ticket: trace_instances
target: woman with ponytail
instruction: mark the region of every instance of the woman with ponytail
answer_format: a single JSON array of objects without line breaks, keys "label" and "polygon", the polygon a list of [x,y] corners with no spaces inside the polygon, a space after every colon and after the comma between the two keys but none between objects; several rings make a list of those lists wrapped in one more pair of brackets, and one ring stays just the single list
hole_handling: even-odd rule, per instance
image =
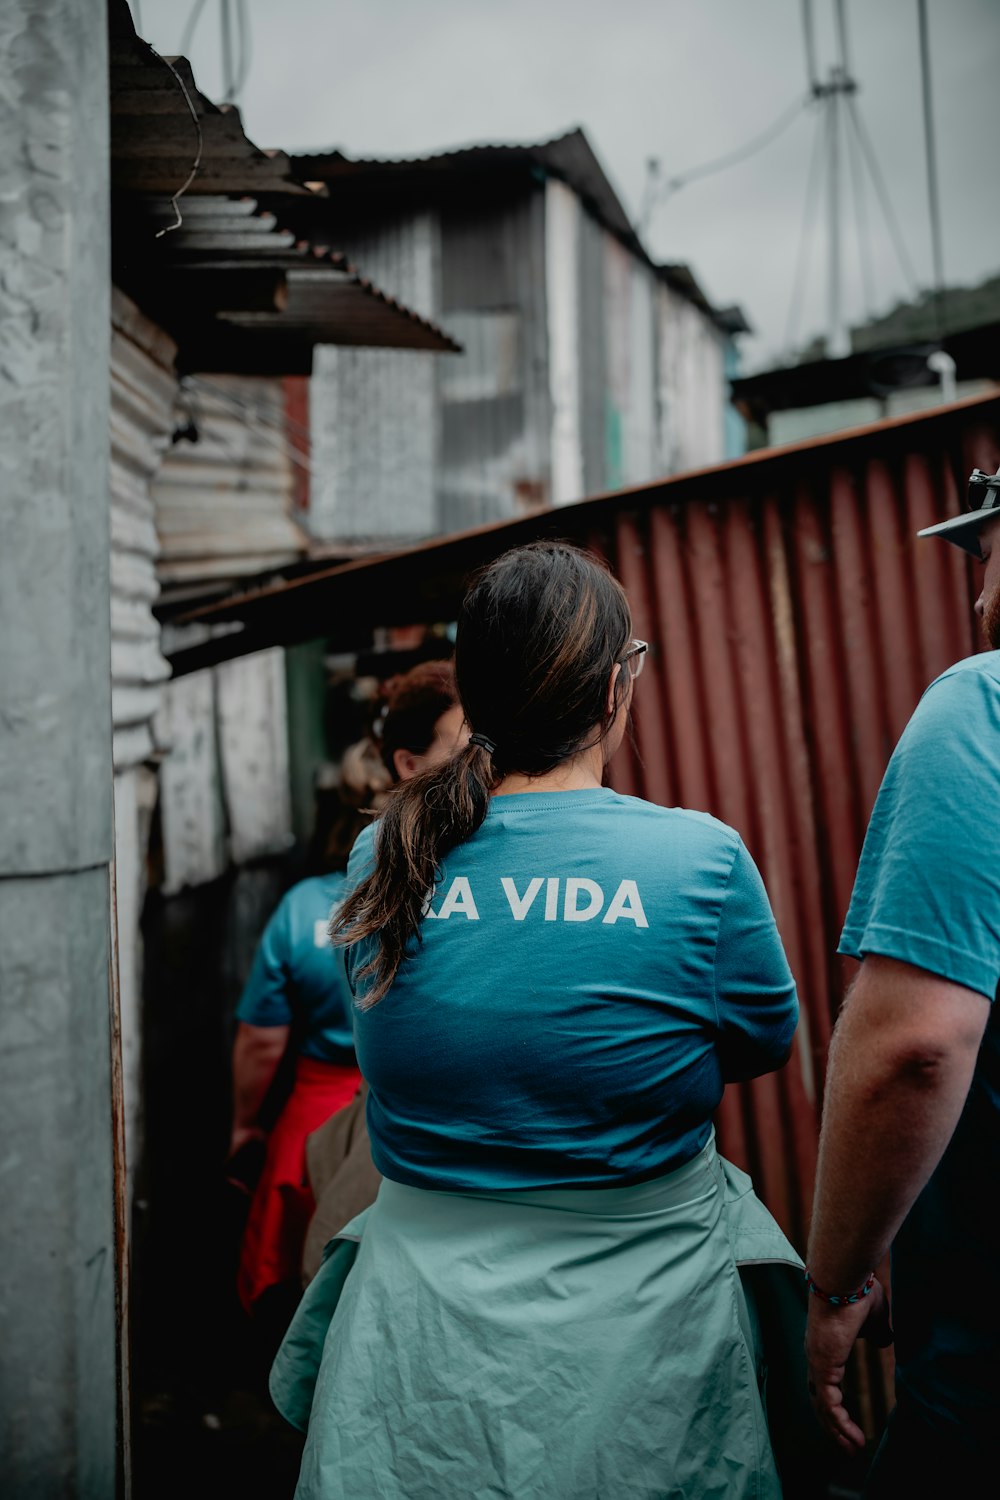
[{"label": "woman with ponytail", "polygon": [[446,762],[404,781],[354,848],[332,938],[345,946],[373,1157],[384,1178],[376,1203],[333,1240],[274,1366],[271,1389],[280,1411],[307,1431],[298,1500],[469,1500],[615,1500],[619,1497],[777,1497],[782,1493],[766,1428],[754,1310],[736,1268],[739,1260],[801,1264],[743,1177],[715,1154],[712,1118],[726,1082],[776,1070],[790,1050],[797,1014],[796,994],[759,874],[736,833],[705,814],[657,807],[604,787],[604,766],[621,742],[647,645],[634,639],[626,595],[599,561],[569,546],[542,543],[503,555],[472,584],[459,617],[455,669],[470,741]]}]

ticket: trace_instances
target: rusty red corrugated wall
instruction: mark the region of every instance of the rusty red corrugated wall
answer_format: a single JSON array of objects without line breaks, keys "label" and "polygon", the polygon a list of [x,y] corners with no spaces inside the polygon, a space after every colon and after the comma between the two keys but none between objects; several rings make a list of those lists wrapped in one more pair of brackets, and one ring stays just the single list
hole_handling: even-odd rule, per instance
[{"label": "rusty red corrugated wall", "polygon": [[[751,1173],[764,1199],[798,1246],[804,1248],[811,1205],[824,1068],[832,1024],[855,965],[835,955],[867,823],[886,763],[924,688],[946,667],[980,646],[972,605],[979,588],[978,571],[962,551],[937,540],[915,538],[918,529],[966,507],[957,481],[976,465],[994,470],[1000,455],[996,425],[972,412],[965,423],[887,428],[882,442],[819,445],[790,466],[766,462],[730,467],[713,498],[617,507],[611,524],[588,538],[608,558],[630,595],[636,635],[651,641],[649,662],[634,697],[634,745],[617,756],[612,778],[618,789],[664,803],[708,810],[739,830],[762,871],[799,990],[802,1016],[793,1056],[784,1071],[728,1090],[717,1122],[721,1149]],[[888,1399],[887,1365],[876,1350],[856,1364],[859,1398],[870,1430],[877,1430]]]},{"label": "rusty red corrugated wall", "polygon": [[703,807],[739,829],[762,870],[799,987],[803,1015],[793,1069],[736,1091],[719,1125],[729,1154],[753,1170],[781,1221],[801,1240],[808,1221],[818,1103],[832,1020],[841,999],[845,972],[835,953],[867,822],[887,760],[924,687],[949,664],[978,648],[972,603],[978,588],[970,561],[953,546],[914,537],[917,529],[960,509],[954,473],[996,464],[997,436],[991,425],[961,433],[961,454],[914,445],[923,434],[917,425],[888,432],[885,452],[853,452],[854,463],[839,462],[839,447],[825,445],[775,488],[771,466],[732,468],[723,477],[741,484],[715,500],[618,509],[612,529],[590,540],[608,556],[630,595],[636,632],[651,641],[650,659],[634,701],[635,747],[622,753],[612,770],[616,786],[658,802]]}]

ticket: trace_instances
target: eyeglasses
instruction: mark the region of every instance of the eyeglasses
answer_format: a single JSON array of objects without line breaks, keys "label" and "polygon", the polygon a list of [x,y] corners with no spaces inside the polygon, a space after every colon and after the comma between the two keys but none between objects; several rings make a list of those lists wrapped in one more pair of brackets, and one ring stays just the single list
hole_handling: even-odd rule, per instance
[{"label": "eyeglasses", "polygon": [[630,642],[622,658],[622,664],[627,666],[631,678],[634,682],[641,674],[648,649],[648,642],[635,639]]}]

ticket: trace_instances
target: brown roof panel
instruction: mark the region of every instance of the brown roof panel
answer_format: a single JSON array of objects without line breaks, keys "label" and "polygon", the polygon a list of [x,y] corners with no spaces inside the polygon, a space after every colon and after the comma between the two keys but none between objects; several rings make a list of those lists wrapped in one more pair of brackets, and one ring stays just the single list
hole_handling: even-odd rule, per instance
[{"label": "brown roof panel", "polygon": [[[445,332],[374,286],[338,253],[314,251],[286,221],[294,203],[321,200],[327,191],[321,183],[306,187],[285,152],[263,151],[245,136],[238,108],[216,105],[199,91],[187,59],[161,57],[137,35],[124,0],[110,0],[111,167],[113,280],[177,340],[179,368],[215,373],[309,374],[315,344],[454,352],[461,347]],[[257,200],[263,193],[273,211],[261,211]]]},{"label": "brown roof panel", "polygon": [[576,128],[547,142],[476,145],[415,158],[383,159],[351,158],[336,149],[327,152],[295,154],[291,159],[302,179],[336,185],[337,191],[329,205],[335,217],[339,199],[348,204],[367,195],[434,192],[443,194],[462,192],[467,181],[496,173],[541,171],[566,181],[607,228],[628,244],[643,260],[647,257],[616,192],[582,128]]}]

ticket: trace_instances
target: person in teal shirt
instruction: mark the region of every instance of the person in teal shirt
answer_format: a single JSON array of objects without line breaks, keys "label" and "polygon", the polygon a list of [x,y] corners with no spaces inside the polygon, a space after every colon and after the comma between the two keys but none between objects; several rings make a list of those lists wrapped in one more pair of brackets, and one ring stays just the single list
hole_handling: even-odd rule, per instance
[{"label": "person in teal shirt", "polygon": [[1000,1266],[992,1195],[1000,1166],[1000,1022],[995,1004],[1000,967],[1000,476],[975,473],[971,484],[972,511],[928,529],[959,545],[987,564],[977,609],[991,650],[956,664],[927,688],[892,757],[873,810],[839,951],[863,962],[832,1041],[809,1265],[812,1289],[808,1351],[816,1409],[830,1433],[848,1453],[862,1448],[863,1435],[844,1406],[844,1366],[859,1333],[888,1339],[884,1293],[873,1273],[890,1247],[897,1403],[864,1491],[874,1500],[907,1494],[981,1494],[990,1470],[1000,1398],[1000,1304],[992,1289]]},{"label": "person in teal shirt", "polygon": [[463,1500],[478,1494],[522,1500],[605,1500],[618,1495],[777,1499],[781,1492],[763,1406],[764,1362],[737,1262],[801,1264],[743,1177],[715,1154],[711,1118],[726,1082],[771,1072],[787,1058],[797,1020],[796,992],[759,874],[736,832],[701,813],[659,808],[603,787],[604,766],[621,741],[647,644],[634,639],[625,593],[598,560],[569,546],[544,543],[505,554],[470,587],[458,622],[455,674],[471,737],[457,755],[403,785],[351,854],[347,895],[333,930],[346,947],[373,1156],[384,1177],[375,1205],[341,1231],[309,1289],[272,1370],[271,1394],[292,1422],[309,1421],[297,1499]]},{"label": "person in teal shirt", "polygon": [[[233,1054],[233,1122],[230,1157],[253,1141],[267,1144],[263,1170],[253,1196],[241,1247],[237,1287],[244,1308],[264,1324],[283,1330],[300,1293],[302,1249],[315,1200],[306,1172],[306,1138],[354,1099],[360,1083],[352,1032],[352,995],[346,979],[343,954],[330,947],[329,924],[347,889],[344,868],[351,845],[395,781],[448,757],[462,740],[464,718],[455,698],[454,675],[450,662],[425,662],[395,680],[377,744],[367,738],[350,747],[343,757],[341,781],[325,841],[326,873],[297,883],[284,897],[266,926],[236,1012],[237,1030]],[[295,1076],[291,1091],[270,1133],[262,1127],[258,1114],[288,1048],[295,1052]]]},{"label": "person in teal shirt", "polygon": [[[386,999],[355,1014],[358,1061],[370,1087],[368,1122],[375,1165],[395,1181],[438,1190],[488,1190],[625,1185],[661,1175],[689,1160],[706,1145],[725,1082],[772,1066],[789,1052],[797,1017],[795,989],[759,874],[738,834],[705,814],[656,806],[600,787],[495,795],[476,833],[445,856],[420,929],[420,945],[401,966]],[[371,862],[375,829],[364,830],[348,867],[347,887],[356,886]],[[363,997],[370,941],[348,949],[348,976]]]}]

